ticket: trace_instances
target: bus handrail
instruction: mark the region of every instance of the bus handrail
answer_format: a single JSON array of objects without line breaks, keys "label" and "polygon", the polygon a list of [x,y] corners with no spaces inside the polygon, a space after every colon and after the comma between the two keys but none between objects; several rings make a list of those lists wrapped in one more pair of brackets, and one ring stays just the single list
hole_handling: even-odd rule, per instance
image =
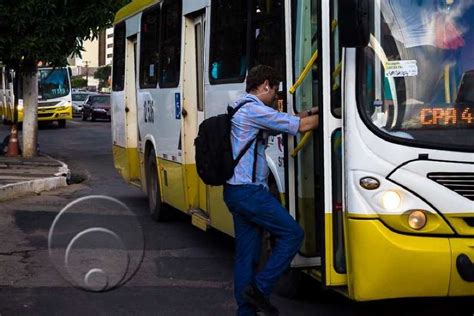
[{"label": "bus handrail", "polygon": [[452,65],[447,64],[446,66],[445,64],[444,75],[445,101],[448,104],[452,103],[451,102],[451,98],[450,75],[450,66]]},{"label": "bus handrail", "polygon": [[312,135],[312,131],[307,131],[309,132],[305,132],[301,140],[298,144],[293,150],[290,155],[291,155],[291,157],[295,158],[299,151],[301,151],[305,146],[307,142],[308,142]]},{"label": "bus handrail", "polygon": [[[380,60],[381,61],[384,68],[385,70],[387,65],[388,59],[384,51],[384,50],[378,40],[377,40],[373,34],[370,34],[370,40],[369,47],[371,47],[374,51],[376,55]],[[388,78],[389,86],[392,93],[394,112],[393,116],[394,114],[393,122],[391,127],[393,128],[395,126],[398,119],[398,97],[396,93],[395,83],[393,79],[394,78]]]},{"label": "bus handrail", "polygon": [[[303,82],[312,66],[317,59],[318,58],[319,50],[316,50],[315,52],[305,67],[303,71],[295,83],[289,90],[290,94],[294,94],[296,90]],[[307,131],[309,132],[305,132],[301,140],[293,150],[290,154],[293,158],[304,148],[306,144],[309,140],[312,135],[312,131]],[[339,62],[332,75],[334,80],[340,73],[342,68],[342,64],[343,63]],[[338,24],[338,20],[334,19],[331,24],[331,30],[334,31]],[[337,88],[333,87],[333,90],[337,90]]]},{"label": "bus handrail", "polygon": [[[318,48],[313,54],[312,56],[304,68],[302,72],[297,80],[294,84],[289,90],[290,93],[293,94],[295,93],[297,88],[301,85],[304,80],[309,72],[311,68],[318,58],[319,52]],[[331,30],[334,31],[338,24],[338,22],[335,18],[331,23]]]},{"label": "bus handrail", "polygon": [[311,68],[318,58],[319,52],[318,48],[314,53],[309,61],[304,68],[302,72],[297,80],[294,84],[289,90],[290,93],[293,94],[295,93],[297,88],[301,85],[311,69]]}]

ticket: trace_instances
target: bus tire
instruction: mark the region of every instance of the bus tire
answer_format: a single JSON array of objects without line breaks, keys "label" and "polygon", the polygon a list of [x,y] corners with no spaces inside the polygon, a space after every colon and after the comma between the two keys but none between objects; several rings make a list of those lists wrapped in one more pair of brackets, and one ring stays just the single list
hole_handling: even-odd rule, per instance
[{"label": "bus tire", "polygon": [[154,149],[151,149],[147,157],[146,166],[146,177],[147,191],[148,203],[151,217],[157,221],[163,221],[165,216],[165,212],[163,204],[161,198],[160,187],[158,175],[158,171],[156,157]]},{"label": "bus tire", "polygon": [[58,127],[63,129],[66,128],[66,120],[64,119],[60,119],[62,120],[58,120]]}]

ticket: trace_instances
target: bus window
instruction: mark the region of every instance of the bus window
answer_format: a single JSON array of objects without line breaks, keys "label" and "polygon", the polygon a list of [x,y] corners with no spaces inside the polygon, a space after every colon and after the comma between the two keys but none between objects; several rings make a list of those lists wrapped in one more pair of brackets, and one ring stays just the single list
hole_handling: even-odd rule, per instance
[{"label": "bus window", "polygon": [[112,75],[113,84],[112,82],[113,91],[122,91],[124,88],[125,59],[125,32],[126,30],[125,25],[125,21],[115,26],[114,33],[114,43],[113,54],[114,58],[113,63],[113,77]]},{"label": "bus window", "polygon": [[211,84],[238,82],[244,82],[247,69],[247,58],[246,54],[247,46],[247,1],[237,0],[218,0],[212,1],[211,14],[210,60],[209,65],[209,76]]},{"label": "bus window", "polygon": [[339,42],[338,14],[337,1],[333,1],[331,9],[331,28],[332,32],[331,41],[331,110],[334,117],[341,118],[341,81],[342,59],[342,49]]},{"label": "bus window", "polygon": [[283,0],[255,0],[254,7],[251,11],[252,13],[251,45],[252,55],[252,67],[260,64],[274,67],[282,78],[285,70],[285,54],[284,21]]},{"label": "bus window", "polygon": [[159,56],[159,34],[158,29],[159,25],[160,13],[159,5],[157,5],[143,12],[141,30],[140,53],[140,88],[156,88],[157,84],[157,76]]},{"label": "bus window", "polygon": [[299,113],[314,106],[318,106],[319,80],[318,81],[321,59],[322,55],[318,48],[319,33],[318,22],[319,24],[318,6],[317,2],[313,0],[300,0],[294,2],[294,9],[298,18],[294,19],[293,26],[295,36],[294,43],[294,77],[299,78],[303,70],[311,59],[312,55],[317,53],[318,57],[311,70],[306,77],[301,85],[296,91],[296,97],[294,107],[295,112]]},{"label": "bus window", "polygon": [[165,88],[170,88],[178,86],[180,69],[181,28],[182,2],[180,1],[165,1],[162,8],[162,25],[161,29],[162,33],[161,40],[160,79],[159,78],[160,87]]},{"label": "bus window", "polygon": [[[357,87],[361,115],[369,127],[382,137],[399,143],[445,149],[454,148],[461,150],[473,150],[474,122],[472,108],[468,102],[457,102],[460,86],[467,92],[474,86],[469,83],[474,66],[472,55],[474,48],[474,3],[455,2],[451,5],[434,2],[410,2],[410,8],[402,7],[398,1],[388,5],[384,2],[380,2],[380,6],[373,6],[370,18],[372,31],[369,47],[358,50],[358,61]],[[451,27],[452,44],[440,42],[433,32],[442,32],[446,28],[441,18],[450,19]]]},{"label": "bus window", "polygon": [[69,74],[67,68],[59,68],[55,69],[38,69],[38,98],[41,100],[47,100],[67,96],[70,92]]}]

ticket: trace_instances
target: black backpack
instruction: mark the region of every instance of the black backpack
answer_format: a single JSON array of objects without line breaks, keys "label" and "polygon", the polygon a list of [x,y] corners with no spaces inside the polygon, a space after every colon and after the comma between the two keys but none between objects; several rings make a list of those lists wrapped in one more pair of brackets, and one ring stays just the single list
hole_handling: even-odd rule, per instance
[{"label": "black backpack", "polygon": [[233,116],[246,102],[245,102],[234,108],[228,106],[227,113],[211,117],[205,120],[200,124],[198,134],[194,141],[195,147],[195,159],[198,174],[205,184],[217,186],[225,184],[227,180],[233,176],[235,167],[254,141],[254,138],[246,145],[234,161],[231,143],[231,120]]}]

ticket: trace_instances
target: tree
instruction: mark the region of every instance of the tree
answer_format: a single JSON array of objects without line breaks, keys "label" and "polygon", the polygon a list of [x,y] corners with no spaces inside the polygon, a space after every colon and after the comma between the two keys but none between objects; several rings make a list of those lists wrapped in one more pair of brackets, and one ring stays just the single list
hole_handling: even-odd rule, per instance
[{"label": "tree", "polygon": [[77,76],[79,77],[75,77],[71,78],[71,87],[74,88],[87,88],[87,83],[86,79],[81,78],[83,77]]},{"label": "tree", "polygon": [[39,61],[54,66],[65,66],[69,55],[80,55],[83,50],[83,41],[97,38],[100,31],[111,24],[116,11],[131,0],[1,0],[0,5],[0,60],[22,77],[24,94],[23,145],[23,153],[24,157],[30,158],[36,155],[37,136],[37,102],[38,98],[37,79],[37,66]]},{"label": "tree", "polygon": [[99,80],[99,92],[102,88],[106,87],[109,87],[109,81],[108,83],[111,73],[111,66],[109,65],[105,65],[107,66],[99,67],[94,74],[94,78]]}]

